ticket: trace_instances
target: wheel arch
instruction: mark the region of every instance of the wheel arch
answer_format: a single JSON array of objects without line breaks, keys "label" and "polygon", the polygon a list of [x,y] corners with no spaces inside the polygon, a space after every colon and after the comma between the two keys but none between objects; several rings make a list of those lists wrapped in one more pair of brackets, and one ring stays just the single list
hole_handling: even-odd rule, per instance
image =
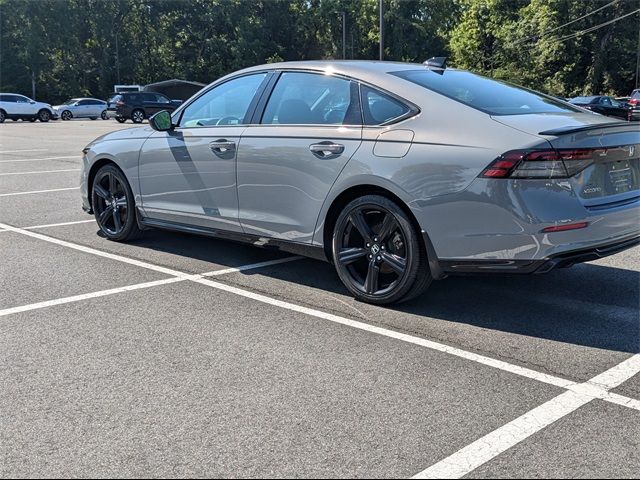
[{"label": "wheel arch", "polygon": [[87,196],[90,208],[93,208],[92,201],[92,193],[93,183],[96,175],[99,170],[104,166],[108,165],[112,165],[116,167],[123,175],[129,183],[129,180],[124,172],[120,167],[113,159],[107,158],[101,158],[95,161],[94,161],[90,168],[87,178]]},{"label": "wheel arch", "polygon": [[432,242],[428,234],[422,227],[407,202],[390,190],[382,186],[373,184],[364,184],[352,185],[344,190],[333,199],[324,217],[324,223],[322,229],[322,233],[323,249],[326,257],[329,262],[333,262],[333,257],[331,249],[333,232],[336,222],[340,213],[348,203],[357,198],[366,195],[380,195],[396,203],[404,212],[408,217],[412,224],[418,234],[420,246],[425,251],[429,267],[431,274],[434,279],[440,279],[446,276],[441,267]]}]

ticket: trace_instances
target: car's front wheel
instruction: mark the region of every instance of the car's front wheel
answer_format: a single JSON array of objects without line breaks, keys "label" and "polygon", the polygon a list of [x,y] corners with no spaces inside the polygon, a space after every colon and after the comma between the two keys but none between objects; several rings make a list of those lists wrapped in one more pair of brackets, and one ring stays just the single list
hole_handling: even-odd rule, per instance
[{"label": "car's front wheel", "polygon": [[48,110],[44,109],[43,109],[38,112],[38,118],[40,121],[41,122],[48,122],[51,118],[51,114]]},{"label": "car's front wheel", "polygon": [[386,304],[409,300],[423,292],[430,284],[432,279],[428,265],[425,250],[418,233],[407,215],[396,203],[385,197],[377,195],[367,195],[351,201],[340,214],[335,225],[332,242],[332,250],[334,263],[341,280],[347,288],[357,299],[374,304]]},{"label": "car's front wheel", "polygon": [[62,120],[65,121],[71,120],[72,116],[72,113],[68,110],[66,110],[62,112],[61,117]]},{"label": "car's front wheel", "polygon": [[141,109],[137,109],[132,112],[131,117],[132,121],[137,124],[142,123],[145,117],[144,113]]},{"label": "car's front wheel", "polygon": [[105,110],[106,111],[102,111],[101,115],[101,119],[103,120],[107,120],[108,116],[107,118],[107,111]]},{"label": "car's front wheel", "polygon": [[128,182],[123,173],[113,165],[106,165],[97,172],[92,186],[92,206],[96,220],[101,230],[108,239],[116,241],[128,241],[139,237],[142,233],[137,223],[134,197]]}]

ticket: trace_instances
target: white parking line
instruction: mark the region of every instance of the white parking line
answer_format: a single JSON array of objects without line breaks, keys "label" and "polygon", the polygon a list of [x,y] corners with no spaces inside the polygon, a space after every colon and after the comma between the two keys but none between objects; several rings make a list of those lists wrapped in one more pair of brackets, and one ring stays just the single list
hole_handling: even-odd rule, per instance
[{"label": "white parking line", "polygon": [[53,173],[68,172],[78,172],[81,170],[79,169],[62,169],[60,170],[38,171],[19,172],[1,173],[0,172],[0,176],[18,175],[39,174]]},{"label": "white parking line", "polygon": [[[36,230],[41,229],[52,228],[62,226],[81,224],[87,223],[91,223],[95,222],[95,219],[90,219],[88,220],[76,221],[59,223],[51,224],[38,225],[26,227],[23,228],[26,230]],[[4,232],[8,232],[9,230],[0,229],[0,233]]]},{"label": "white parking line", "polygon": [[[188,280],[264,303],[347,326],[353,328],[424,347],[471,361],[527,378],[569,390],[575,394],[586,396],[592,399],[599,398],[606,401],[612,401],[605,384],[599,385],[595,383],[581,384],[562,378],[456,348],[451,346],[350,319],[322,311],[280,300],[250,291],[203,278],[214,273],[194,275],[121,256],[50,237],[27,230],[0,223],[0,228],[63,246],[145,268]],[[638,405],[632,400],[618,394],[614,403],[632,408]]]},{"label": "white parking line", "polygon": [[95,298],[158,286],[181,282],[188,280],[196,280],[206,276],[218,276],[250,270],[289,262],[300,259],[302,257],[286,257],[284,258],[244,265],[237,267],[216,270],[200,274],[186,274],[181,277],[177,277],[173,276],[169,278],[98,291],[40,302],[0,310],[0,317],[11,315],[17,313],[39,309],[57,305],[72,303],[89,299]]},{"label": "white parking line", "polygon": [[8,193],[0,194],[0,197],[14,196],[23,195],[34,194],[54,192],[73,190],[77,190],[80,188],[78,187],[66,187],[68,188],[63,188],[44,190],[32,191],[28,191]]},{"label": "white parking line", "polygon": [[79,153],[78,155],[66,156],[49,157],[43,158],[18,159],[6,160],[1,160],[0,163],[8,163],[23,162],[44,161],[48,160],[69,159],[76,159],[80,160],[81,157]]},{"label": "white parking line", "polygon": [[26,149],[22,150],[10,150],[0,151],[0,154],[11,153],[30,152],[49,151],[46,149]]},{"label": "white parking line", "polygon": [[591,388],[596,386],[600,389],[609,390],[616,387],[640,372],[640,355],[636,354],[605,372],[578,386],[582,389],[582,393],[572,390],[563,393],[488,434],[411,478],[423,479],[461,478],[497,456],[560,419],[570,414],[595,399],[590,393]]}]

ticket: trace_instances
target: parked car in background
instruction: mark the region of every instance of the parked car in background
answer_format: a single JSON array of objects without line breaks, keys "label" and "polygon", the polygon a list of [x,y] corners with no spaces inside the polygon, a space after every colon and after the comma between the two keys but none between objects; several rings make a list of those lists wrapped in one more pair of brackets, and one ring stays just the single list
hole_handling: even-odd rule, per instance
[{"label": "parked car in background", "polygon": [[0,93],[0,123],[2,123],[7,119],[11,119],[15,121],[22,119],[32,121],[39,120],[42,122],[47,122],[51,119],[57,119],[57,114],[50,104],[35,101],[23,95],[10,93]]},{"label": "parked car in background", "polygon": [[137,128],[109,133],[90,143],[83,151],[81,189],[83,209],[93,213],[105,238],[123,242],[138,237],[144,229],[156,227],[243,241],[256,245],[301,253],[331,261],[347,289],[360,300],[380,305],[410,299],[422,293],[433,280],[456,274],[485,273],[540,273],[613,254],[640,243],[640,131],[633,125],[597,115],[551,97],[461,70],[405,63],[353,61],[313,61],[261,65],[227,75],[200,91],[172,114],[162,111],[150,118],[150,128]]},{"label": "parked car in background", "polygon": [[609,96],[584,96],[580,97],[576,97],[569,100],[570,103],[603,115],[620,118],[627,120],[629,119],[629,107],[627,103],[620,102]]},{"label": "parked car in background", "polygon": [[628,119],[631,121],[635,121],[640,120],[640,89],[635,89],[631,94],[628,102],[629,108],[628,115]]},{"label": "parked car in background", "polygon": [[73,98],[60,105],[53,106],[54,110],[62,120],[70,120],[73,118],[89,118],[93,120],[98,118],[107,119],[107,104],[105,101],[93,98]]},{"label": "parked car in background", "polygon": [[135,123],[142,123],[143,120],[162,110],[173,111],[183,102],[179,100],[171,100],[163,94],[152,92],[125,92],[115,94],[108,99],[107,114],[108,118],[115,118],[118,122],[123,123],[130,118]]}]

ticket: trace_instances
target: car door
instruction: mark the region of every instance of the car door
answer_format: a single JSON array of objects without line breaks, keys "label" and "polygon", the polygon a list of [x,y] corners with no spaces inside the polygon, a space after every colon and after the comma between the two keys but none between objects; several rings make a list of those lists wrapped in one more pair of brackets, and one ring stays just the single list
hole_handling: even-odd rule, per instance
[{"label": "car door", "polygon": [[306,243],[311,242],[320,209],[330,189],[340,172],[361,144],[362,126],[357,83],[341,77],[311,72],[292,71],[281,73],[262,112],[260,123],[248,126],[243,134],[238,154],[238,196],[241,225],[246,233]]},{"label": "car door", "polygon": [[85,100],[79,100],[73,111],[74,117],[81,118],[86,118],[91,116],[91,110],[92,108],[90,104],[90,100],[83,99]]},{"label": "car door", "polygon": [[158,221],[240,232],[242,230],[238,221],[238,206],[236,186],[236,154],[242,133],[245,129],[255,106],[257,94],[265,86],[267,73],[261,72],[230,79],[206,91],[174,115],[175,129],[167,132],[154,132],[141,148],[139,164],[139,181],[143,214]]},{"label": "car door", "polygon": [[28,98],[21,95],[15,95],[16,100],[15,109],[15,114],[24,115],[37,115],[37,110],[34,102],[32,104],[32,100]]}]

